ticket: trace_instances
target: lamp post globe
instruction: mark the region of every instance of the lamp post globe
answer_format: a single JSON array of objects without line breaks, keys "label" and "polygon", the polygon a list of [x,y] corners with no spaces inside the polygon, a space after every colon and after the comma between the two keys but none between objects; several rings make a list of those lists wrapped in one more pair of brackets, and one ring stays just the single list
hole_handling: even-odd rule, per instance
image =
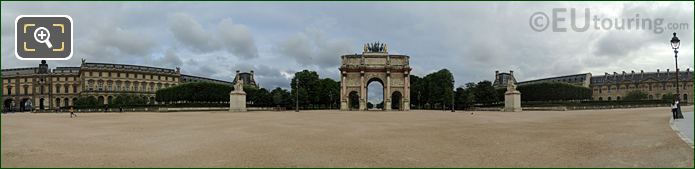
[{"label": "lamp post globe", "polygon": [[680,41],[675,32],[674,31],[673,36],[670,42],[671,42],[671,46],[674,51],[675,66],[676,68],[675,73],[676,71],[676,80],[675,84],[676,90],[676,99],[679,99],[680,97],[679,88],[680,90],[679,81],[679,73],[677,57],[678,57],[678,49],[680,45]]},{"label": "lamp post globe", "polygon": [[677,37],[675,32],[674,31],[673,36],[670,42],[671,42],[672,49],[676,50],[678,49],[680,45],[680,41],[678,37]]}]

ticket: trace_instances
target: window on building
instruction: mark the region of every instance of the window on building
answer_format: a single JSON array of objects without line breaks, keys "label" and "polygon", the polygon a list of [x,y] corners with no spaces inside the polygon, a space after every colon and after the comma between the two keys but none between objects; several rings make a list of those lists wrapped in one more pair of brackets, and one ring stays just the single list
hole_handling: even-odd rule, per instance
[{"label": "window on building", "polygon": [[65,85],[64,88],[65,93],[69,93],[69,89],[68,91],[69,87],[68,85]]},{"label": "window on building", "polygon": [[78,92],[77,89],[78,91],[78,86],[77,85],[73,85],[73,93],[78,93]]},{"label": "window on building", "polygon": [[55,85],[55,93],[60,93],[60,86],[59,85]]},{"label": "window on building", "polygon": [[29,90],[28,86],[25,85],[24,88],[24,95],[28,95],[28,88]]},{"label": "window on building", "polygon": [[12,95],[12,86],[8,86],[7,89],[8,87],[8,92],[7,93],[8,95]]}]

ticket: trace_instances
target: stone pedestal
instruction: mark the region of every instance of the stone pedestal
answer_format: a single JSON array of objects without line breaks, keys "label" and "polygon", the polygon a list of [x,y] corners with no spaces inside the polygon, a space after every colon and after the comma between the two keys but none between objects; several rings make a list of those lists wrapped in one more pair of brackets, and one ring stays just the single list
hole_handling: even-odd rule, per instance
[{"label": "stone pedestal", "polygon": [[390,111],[392,107],[392,103],[390,99],[386,98],[388,99],[385,99],[384,104],[385,104],[384,106],[384,110],[386,111]]},{"label": "stone pedestal", "polygon": [[247,111],[246,106],[246,93],[243,91],[233,91],[230,93],[230,97],[229,104],[230,104],[229,111],[232,112],[243,112]]},{"label": "stone pedestal", "polygon": [[347,101],[341,101],[340,110],[343,111],[347,111],[349,110],[348,103]]},{"label": "stone pedestal", "polygon": [[521,94],[519,91],[513,90],[515,91],[509,91],[505,92],[505,106],[503,111],[508,112],[517,112],[522,111],[521,104]]},{"label": "stone pedestal", "polygon": [[409,100],[404,100],[402,105],[401,106],[403,107],[403,111],[409,111],[410,109],[410,104]]}]

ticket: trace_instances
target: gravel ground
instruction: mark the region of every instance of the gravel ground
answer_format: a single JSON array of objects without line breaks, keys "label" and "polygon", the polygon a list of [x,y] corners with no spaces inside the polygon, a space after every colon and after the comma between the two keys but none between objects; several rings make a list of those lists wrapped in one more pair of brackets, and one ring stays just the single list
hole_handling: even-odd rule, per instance
[{"label": "gravel ground", "polygon": [[[216,112],[153,113],[80,113],[79,117],[71,119],[68,114],[3,114],[1,120],[1,167],[688,167],[693,168],[693,149],[681,140],[669,126],[670,108],[650,108],[578,111],[498,112],[458,112],[430,111],[391,112],[372,111],[368,112],[312,111],[298,112],[256,112],[238,113]],[[693,107],[684,107],[684,111],[692,111]]]}]

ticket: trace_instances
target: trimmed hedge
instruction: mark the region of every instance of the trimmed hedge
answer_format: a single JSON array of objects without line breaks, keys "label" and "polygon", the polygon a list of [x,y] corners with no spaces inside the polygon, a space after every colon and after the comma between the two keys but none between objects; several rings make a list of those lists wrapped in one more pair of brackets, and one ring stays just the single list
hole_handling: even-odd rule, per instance
[{"label": "trimmed hedge", "polygon": [[228,102],[229,98],[229,94],[232,90],[233,87],[231,86],[220,84],[205,82],[198,82],[194,83],[186,83],[163,89],[158,90],[156,93],[156,101],[166,103],[211,103]]},{"label": "trimmed hedge", "polygon": [[[517,91],[521,92],[521,97],[522,101],[559,101],[582,100],[591,100],[592,92],[590,88],[566,83],[556,82],[545,82],[547,83],[542,83],[523,85],[517,87]],[[504,100],[504,92],[506,92],[506,88],[497,89],[498,95],[499,93],[500,100]]]}]

